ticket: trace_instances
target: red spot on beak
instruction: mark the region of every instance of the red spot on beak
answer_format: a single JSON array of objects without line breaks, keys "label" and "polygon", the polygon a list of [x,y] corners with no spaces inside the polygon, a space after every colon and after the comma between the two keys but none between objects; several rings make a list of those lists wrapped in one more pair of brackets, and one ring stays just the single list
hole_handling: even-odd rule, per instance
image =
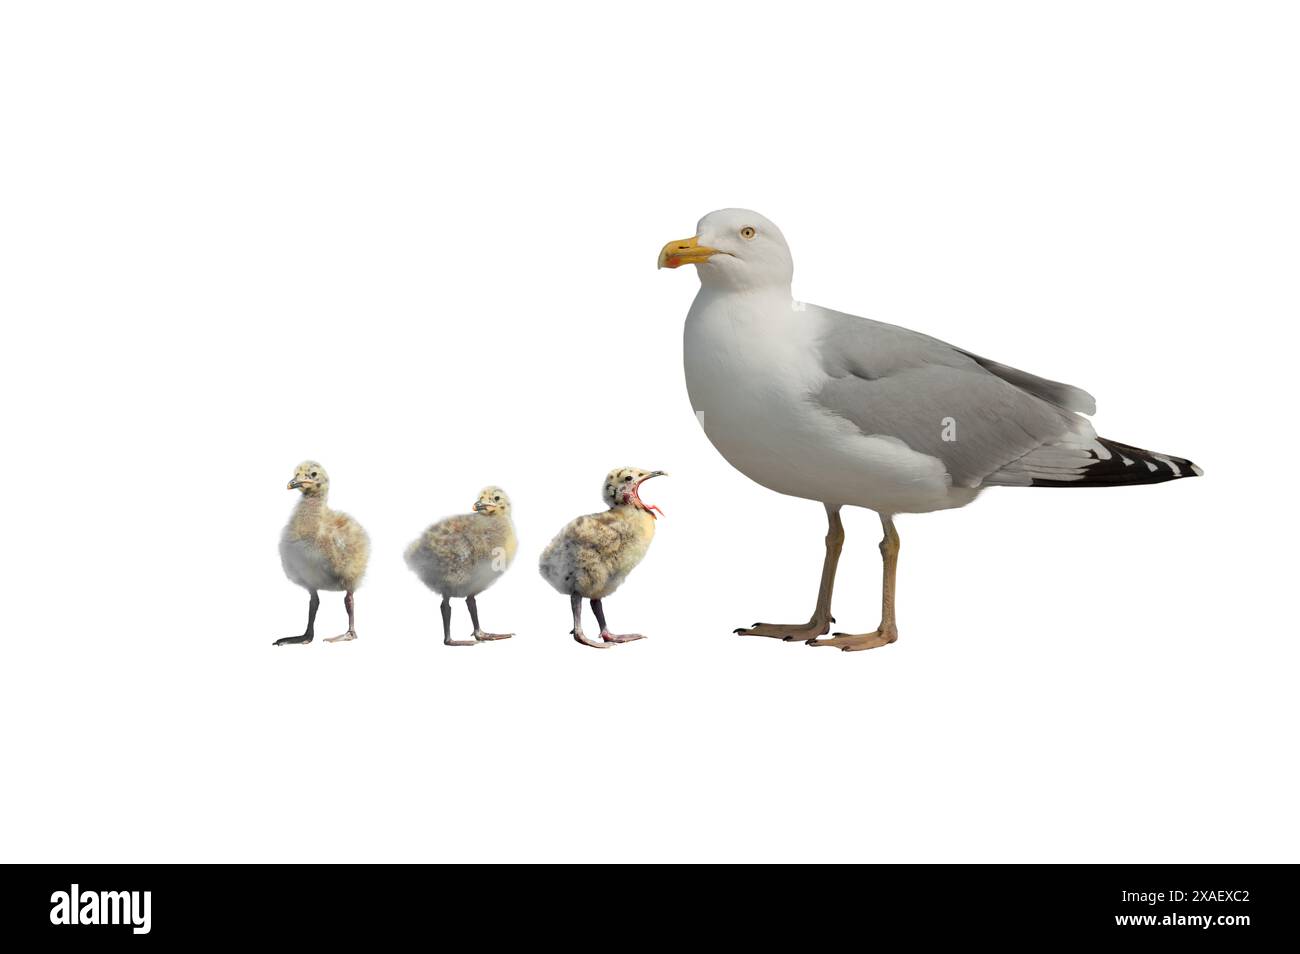
[{"label": "red spot on beak", "polygon": [[671,256],[667,258],[666,263],[670,268],[674,268],[678,267],[682,264],[681,257]]}]

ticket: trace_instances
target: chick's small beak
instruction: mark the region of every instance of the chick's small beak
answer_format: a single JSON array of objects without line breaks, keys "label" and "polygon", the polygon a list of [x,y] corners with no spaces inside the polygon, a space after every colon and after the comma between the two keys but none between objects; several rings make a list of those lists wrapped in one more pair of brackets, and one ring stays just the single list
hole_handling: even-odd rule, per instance
[{"label": "chick's small beak", "polygon": [[301,485],[300,481],[296,478],[288,482],[287,489],[291,490],[298,489]]},{"label": "chick's small beak", "polygon": [[717,253],[717,249],[706,246],[700,245],[697,237],[667,243],[661,250],[658,261],[658,267],[676,268],[686,264],[701,264],[707,262],[711,256]]}]

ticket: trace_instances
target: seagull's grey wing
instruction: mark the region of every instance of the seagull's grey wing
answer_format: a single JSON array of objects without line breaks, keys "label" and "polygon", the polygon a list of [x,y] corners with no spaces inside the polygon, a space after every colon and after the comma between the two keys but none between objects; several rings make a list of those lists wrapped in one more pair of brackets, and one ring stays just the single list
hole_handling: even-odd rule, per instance
[{"label": "seagull's grey wing", "polygon": [[853,372],[860,371],[887,370],[909,360],[916,360],[953,367],[970,368],[973,363],[993,375],[1045,401],[1067,410],[1090,415],[1096,413],[1096,402],[1091,394],[1075,386],[1045,378],[991,360],[933,337],[901,327],[819,308],[827,320],[828,332],[824,340],[823,355],[833,366]]},{"label": "seagull's grey wing", "polygon": [[1037,397],[1070,411],[1089,415],[1096,414],[1096,401],[1091,394],[1075,386],[1045,378],[990,360],[961,349],[953,349],[971,358],[987,371]]},{"label": "seagull's grey wing", "polygon": [[[829,378],[812,397],[819,406],[852,422],[864,435],[890,437],[943,462],[955,486],[976,487],[986,483],[1031,483],[1032,475],[1009,472],[1006,468],[1031,456],[1034,473],[1077,468],[1089,457],[1095,436],[1089,424],[1058,402],[1047,400],[972,356],[941,341],[891,325],[834,312],[822,311],[825,333],[822,339],[822,365]],[[1057,388],[1064,387],[996,364],[1004,372]]]}]

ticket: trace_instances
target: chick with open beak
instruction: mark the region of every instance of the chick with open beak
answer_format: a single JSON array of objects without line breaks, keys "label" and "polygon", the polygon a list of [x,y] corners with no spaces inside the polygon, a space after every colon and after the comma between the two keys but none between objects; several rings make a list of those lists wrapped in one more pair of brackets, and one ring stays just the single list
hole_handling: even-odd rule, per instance
[{"label": "chick with open beak", "polygon": [[310,593],[307,627],[302,635],[275,640],[274,645],[310,644],[314,638],[314,624],[319,604],[319,591],[343,591],[349,629],[344,634],[326,639],[329,643],[355,640],[354,592],[359,586],[367,566],[370,548],[368,535],[358,522],[347,514],[333,510],[328,505],[329,477],[323,467],[316,461],[305,461],[297,467],[287,489],[300,491],[301,497],[281,535],[280,554],[286,577]]},{"label": "chick with open beak", "polygon": [[[611,470],[604,481],[603,498],[609,509],[577,518],[564,527],[542,553],[539,567],[542,575],[556,590],[570,597],[574,626],[571,634],[578,643],[595,649],[645,638],[639,634],[614,634],[608,630],[602,600],[614,592],[644,557],[654,536],[658,508],[647,504],[639,497],[643,482],[666,473],[625,467]],[[586,638],[581,625],[582,598],[588,599],[600,628],[599,641]]]},{"label": "chick with open beak", "polygon": [[[483,642],[510,638],[513,634],[486,633],[479,624],[476,597],[499,579],[512,563],[517,547],[509,496],[498,486],[488,486],[481,491],[470,513],[446,518],[428,527],[421,536],[408,547],[405,554],[407,564],[428,587],[442,597],[441,608],[445,646],[470,646]],[[465,598],[473,627],[472,638],[468,640],[453,640],[450,627],[451,611],[450,599]]]}]

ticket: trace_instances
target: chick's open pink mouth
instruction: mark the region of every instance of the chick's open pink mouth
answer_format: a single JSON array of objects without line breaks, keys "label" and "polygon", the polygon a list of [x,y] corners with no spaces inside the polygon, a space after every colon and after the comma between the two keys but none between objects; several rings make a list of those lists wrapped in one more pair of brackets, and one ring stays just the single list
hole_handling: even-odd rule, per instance
[{"label": "chick's open pink mouth", "polygon": [[637,506],[649,513],[656,519],[655,515],[664,516],[663,510],[654,505],[647,505],[641,498],[639,494],[639,489],[642,483],[649,478],[645,477],[637,481],[632,488],[629,496],[635,502]]}]

